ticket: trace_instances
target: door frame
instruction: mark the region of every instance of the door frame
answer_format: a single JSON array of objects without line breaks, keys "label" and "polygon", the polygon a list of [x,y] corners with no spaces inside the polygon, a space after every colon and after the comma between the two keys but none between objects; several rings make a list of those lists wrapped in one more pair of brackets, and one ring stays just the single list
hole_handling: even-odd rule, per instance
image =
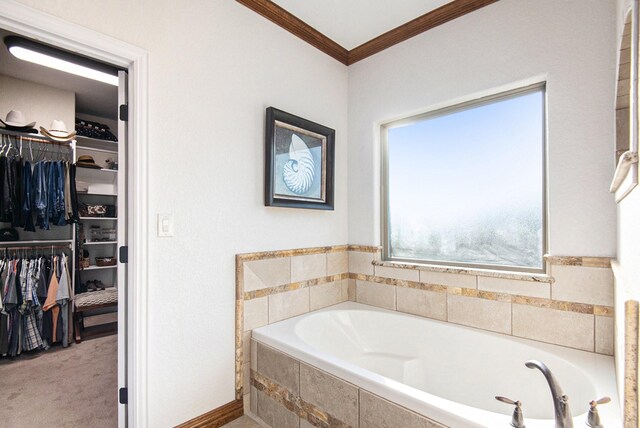
[{"label": "door frame", "polygon": [[[148,422],[147,381],[147,328],[148,226],[148,60],[148,51],[103,34],[10,0],[0,0],[0,27],[33,39],[128,69],[129,77],[128,89],[129,115],[127,142],[127,202],[128,214],[127,223],[129,254],[127,273],[126,331],[127,341],[126,375],[128,391],[128,406],[119,405],[119,426],[146,427]],[[122,370],[125,366],[119,363],[118,370]]]}]

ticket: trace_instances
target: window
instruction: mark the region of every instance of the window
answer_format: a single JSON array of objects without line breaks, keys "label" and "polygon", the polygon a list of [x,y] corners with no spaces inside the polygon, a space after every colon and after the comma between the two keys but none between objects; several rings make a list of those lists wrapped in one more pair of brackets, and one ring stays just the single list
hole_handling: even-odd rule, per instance
[{"label": "window", "polygon": [[386,124],[382,128],[383,154],[383,231],[385,256],[389,260],[522,271],[544,271],[543,255],[546,249],[545,210],[545,85],[536,85]]}]

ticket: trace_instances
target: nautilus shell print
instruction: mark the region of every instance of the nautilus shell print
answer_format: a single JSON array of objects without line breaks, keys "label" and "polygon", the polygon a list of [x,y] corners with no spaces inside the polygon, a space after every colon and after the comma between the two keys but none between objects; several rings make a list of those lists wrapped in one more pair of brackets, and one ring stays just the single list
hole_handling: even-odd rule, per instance
[{"label": "nautilus shell print", "polygon": [[289,190],[298,195],[302,195],[310,189],[313,183],[315,175],[315,167],[313,157],[309,148],[305,142],[297,135],[293,134],[289,148],[289,159],[285,164],[283,170],[283,179],[285,184]]}]

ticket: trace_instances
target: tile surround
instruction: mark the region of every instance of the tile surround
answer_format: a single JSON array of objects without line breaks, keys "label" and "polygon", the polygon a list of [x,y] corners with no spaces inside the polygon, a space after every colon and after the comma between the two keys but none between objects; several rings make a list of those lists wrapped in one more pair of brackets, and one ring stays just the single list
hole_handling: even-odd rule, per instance
[{"label": "tile surround", "polygon": [[309,299],[310,293],[308,287],[281,293],[273,294],[268,297],[268,324],[309,312]]},{"label": "tile surround", "polygon": [[607,269],[592,267],[558,265],[552,266],[551,273],[555,280],[551,291],[553,299],[606,306],[613,306],[614,302],[613,289],[613,273],[611,269]]},{"label": "tile surround", "polygon": [[362,427],[379,428],[402,427],[429,428],[446,428],[446,427],[418,414],[403,408],[393,403],[368,392],[364,390],[360,390],[360,423]]},{"label": "tile surround", "polygon": [[459,295],[448,294],[447,299],[447,319],[449,322],[483,329],[505,334],[511,334],[511,303],[494,300],[480,299]]},{"label": "tile surround", "polygon": [[290,282],[298,282],[327,276],[327,255],[323,254],[311,254],[309,255],[297,256],[291,257],[291,271]]},{"label": "tile surround", "polygon": [[[336,246],[242,254],[236,256],[237,307],[236,364],[236,398],[244,396],[251,400],[250,408],[256,408],[257,392],[255,387],[248,388],[244,380],[248,362],[254,368],[254,353],[245,343],[253,328],[345,301],[350,300],[421,316],[606,354],[612,354],[613,307],[609,297],[610,260],[606,258],[586,257],[547,257],[549,275],[517,273],[416,265],[380,261],[380,247],[342,245]],[[542,316],[545,327],[536,332],[529,331],[526,320],[539,322]],[[569,330],[572,334],[558,333],[557,323],[568,324],[561,331]],[[572,336],[571,341],[561,336]]]},{"label": "tile surround", "polygon": [[512,309],[513,315],[513,335],[521,337],[593,352],[595,348],[594,337],[594,315],[565,311],[559,311],[551,309],[524,305],[514,304]]},{"label": "tile surround", "polygon": [[348,300],[348,279],[331,282],[313,287],[309,288],[310,296],[310,310],[315,310],[343,302]]},{"label": "tile surround", "polygon": [[[256,408],[257,416],[274,428],[297,426],[302,427],[341,428],[354,427],[378,427],[382,428],[395,427],[441,428],[445,427],[427,418],[384,399],[321,370],[258,342],[258,370],[250,370],[251,395],[255,390],[257,405],[251,408]],[[285,385],[272,377],[272,373],[277,373],[284,361],[292,360],[299,365],[298,385]],[[262,360],[265,349],[271,352],[264,363]]]},{"label": "tile surround", "polygon": [[363,281],[356,281],[356,302],[387,309],[396,310],[396,304],[395,287],[390,287],[386,285],[378,283]]},{"label": "tile surround", "polygon": [[397,311],[439,320],[446,321],[447,317],[447,294],[404,287],[396,287]]},{"label": "tile surround", "polygon": [[550,283],[521,281],[512,279],[491,277],[478,277],[478,289],[495,292],[529,296],[550,299],[551,297],[551,288]]},{"label": "tile surround", "polygon": [[358,426],[358,388],[340,379],[306,364],[300,362],[300,396],[304,401],[324,410],[336,418],[346,423],[350,426]]}]

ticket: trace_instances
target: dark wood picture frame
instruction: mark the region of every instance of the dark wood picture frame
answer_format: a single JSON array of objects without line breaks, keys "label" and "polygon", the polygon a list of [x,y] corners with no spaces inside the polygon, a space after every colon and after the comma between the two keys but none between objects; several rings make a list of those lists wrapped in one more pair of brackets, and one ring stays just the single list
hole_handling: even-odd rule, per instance
[{"label": "dark wood picture frame", "polygon": [[334,188],[335,130],[269,106],[266,110],[265,154],[265,206],[271,206],[327,210],[334,210]]}]

